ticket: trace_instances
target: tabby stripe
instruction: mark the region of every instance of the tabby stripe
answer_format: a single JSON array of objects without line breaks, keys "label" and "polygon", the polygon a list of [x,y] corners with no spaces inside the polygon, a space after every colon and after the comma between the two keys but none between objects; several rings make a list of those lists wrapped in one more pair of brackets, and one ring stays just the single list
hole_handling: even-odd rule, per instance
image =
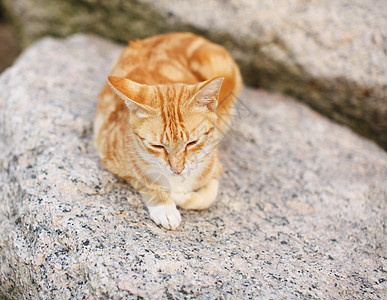
[{"label": "tabby stripe", "polygon": [[161,112],[161,116],[163,120],[164,128],[163,127],[162,137],[164,137],[167,127],[167,123],[165,114],[164,109],[164,98],[161,91],[159,86],[157,86],[156,85],[158,94],[161,104],[160,102]]},{"label": "tabby stripe", "polygon": [[[180,93],[177,98],[177,112],[179,123],[182,128],[182,132],[185,128],[183,124],[183,119],[182,117],[180,108],[181,106],[182,95],[184,91],[184,89],[181,89]],[[182,138],[184,138],[183,135]]]}]

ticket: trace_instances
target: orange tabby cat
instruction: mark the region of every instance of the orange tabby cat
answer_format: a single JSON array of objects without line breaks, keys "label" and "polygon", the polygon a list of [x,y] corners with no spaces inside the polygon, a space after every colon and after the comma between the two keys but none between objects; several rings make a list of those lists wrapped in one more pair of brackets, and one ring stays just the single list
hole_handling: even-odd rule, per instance
[{"label": "orange tabby cat", "polygon": [[128,47],[123,50],[100,94],[94,127],[95,135],[95,143],[104,166],[111,172],[127,181],[140,192],[154,222],[168,229],[175,229],[181,223],[181,216],[175,205],[185,209],[206,209],[215,201],[221,169],[216,148],[217,142],[229,125],[236,96],[241,91],[242,83],[239,68],[226,50],[222,47],[191,33],[171,33],[130,42]]}]

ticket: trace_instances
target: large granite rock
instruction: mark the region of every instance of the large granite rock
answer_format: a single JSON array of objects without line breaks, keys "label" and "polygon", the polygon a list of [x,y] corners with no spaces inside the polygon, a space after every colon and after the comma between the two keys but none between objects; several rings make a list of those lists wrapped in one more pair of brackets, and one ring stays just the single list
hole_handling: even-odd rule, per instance
[{"label": "large granite rock", "polygon": [[1,0],[8,10],[18,28],[24,44],[28,44],[44,35],[65,36],[71,33],[82,31],[93,32],[118,41],[149,36],[162,32],[188,30],[201,33],[228,47],[241,65],[245,81],[253,85],[281,91],[303,100],[317,110],[335,120],[348,125],[356,131],[375,140],[387,150],[387,57],[387,10],[385,1],[344,0],[328,1],[281,0],[277,1],[267,0],[256,1],[244,0],[233,1],[213,0],[177,1],[163,0],[159,1],[145,0],[81,0],[77,1],[57,0]]},{"label": "large granite rock", "polygon": [[241,96],[236,126],[220,148],[224,169],[218,200],[207,212],[183,211],[183,222],[177,231],[166,231],[152,223],[139,196],[128,184],[119,181],[102,167],[92,143],[92,125],[97,95],[113,60],[122,48],[92,36],[77,35],[62,41],[46,38],[28,49],[11,69],[2,74],[0,80],[0,295],[14,299],[49,298],[61,299],[141,297],[170,299],[177,298],[237,299],[250,298],[331,298],[386,299],[386,206],[387,154],[372,143],[333,123],[290,98],[253,89],[245,89]]}]

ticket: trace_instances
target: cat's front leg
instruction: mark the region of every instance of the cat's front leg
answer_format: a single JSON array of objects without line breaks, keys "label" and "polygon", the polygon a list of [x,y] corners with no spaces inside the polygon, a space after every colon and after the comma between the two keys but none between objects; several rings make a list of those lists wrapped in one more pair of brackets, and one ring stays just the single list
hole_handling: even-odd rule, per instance
[{"label": "cat's front leg", "polygon": [[171,202],[170,204],[165,204],[153,206],[148,206],[148,211],[149,209],[151,219],[158,225],[160,225],[167,229],[172,230],[174,230],[180,225],[181,221],[181,216],[179,212],[176,207],[175,203]]},{"label": "cat's front leg", "polygon": [[218,191],[219,183],[218,179],[211,179],[209,183],[197,191],[186,194],[182,194],[178,201],[174,200],[179,207],[186,209],[192,209],[201,210],[206,209],[212,205],[215,202]]},{"label": "cat's front leg", "polygon": [[175,202],[171,199],[167,193],[163,193],[159,191],[151,191],[149,190],[145,192],[141,192],[143,200],[147,207],[149,211],[151,219],[158,225],[170,230],[174,230],[180,225],[181,221],[181,216],[179,211],[177,210]]},{"label": "cat's front leg", "polygon": [[177,206],[179,206],[186,202],[187,201],[192,197],[192,193],[194,192],[171,192],[170,198],[174,201]]}]

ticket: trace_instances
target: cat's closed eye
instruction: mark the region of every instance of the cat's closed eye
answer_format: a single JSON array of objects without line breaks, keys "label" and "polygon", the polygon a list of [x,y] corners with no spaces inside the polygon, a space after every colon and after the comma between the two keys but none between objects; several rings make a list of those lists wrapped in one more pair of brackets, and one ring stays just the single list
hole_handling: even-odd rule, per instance
[{"label": "cat's closed eye", "polygon": [[199,140],[195,140],[193,141],[192,141],[188,143],[187,142],[187,146],[190,146],[195,145],[198,141]]},{"label": "cat's closed eye", "polygon": [[157,149],[164,149],[164,146],[162,145],[156,144],[152,144],[151,146]]}]

